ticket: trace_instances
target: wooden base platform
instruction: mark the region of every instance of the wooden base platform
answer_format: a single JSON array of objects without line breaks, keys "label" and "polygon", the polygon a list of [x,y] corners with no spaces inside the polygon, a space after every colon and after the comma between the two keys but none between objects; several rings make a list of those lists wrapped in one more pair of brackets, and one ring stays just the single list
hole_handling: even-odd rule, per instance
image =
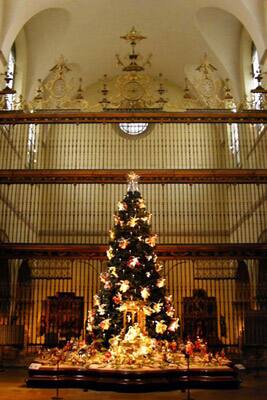
[{"label": "wooden base platform", "polygon": [[211,368],[211,367],[185,369],[175,368],[153,369],[122,369],[100,368],[92,368],[88,369],[76,367],[65,367],[47,366],[32,364],[29,368],[29,375],[26,381],[28,387],[43,387],[76,388],[126,392],[163,391],[177,389],[197,388],[212,389],[229,389],[238,388],[240,384],[236,369],[227,366]]}]

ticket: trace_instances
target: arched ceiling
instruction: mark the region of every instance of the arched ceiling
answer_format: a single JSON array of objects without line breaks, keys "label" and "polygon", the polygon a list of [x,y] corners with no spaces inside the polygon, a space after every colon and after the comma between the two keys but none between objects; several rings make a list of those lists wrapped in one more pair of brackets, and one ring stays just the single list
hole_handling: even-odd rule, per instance
[{"label": "arched ceiling", "polygon": [[13,42],[21,30],[25,30],[28,69],[26,89],[26,97],[32,96],[38,78],[44,79],[61,54],[76,68],[78,74],[83,77],[85,86],[91,85],[105,74],[112,76],[118,74],[120,70],[116,64],[115,54],[126,55],[130,47],[119,37],[131,29],[134,24],[138,31],[147,37],[137,48],[144,56],[153,53],[150,75],[157,75],[160,71],[169,80],[183,88],[186,65],[199,65],[204,53],[208,54],[210,62],[217,67],[220,78],[228,77],[232,80],[235,92],[239,93],[240,74],[238,49],[239,49],[241,27],[244,25],[255,43],[262,57],[266,47],[264,12],[264,1],[256,0],[170,0],[163,2],[159,0],[27,0],[9,0],[0,5],[0,19],[5,22],[0,33],[2,53],[6,58]]}]

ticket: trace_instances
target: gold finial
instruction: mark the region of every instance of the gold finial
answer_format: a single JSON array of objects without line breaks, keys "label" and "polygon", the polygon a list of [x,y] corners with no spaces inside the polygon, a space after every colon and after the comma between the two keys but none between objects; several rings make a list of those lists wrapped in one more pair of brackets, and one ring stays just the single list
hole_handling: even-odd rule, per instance
[{"label": "gold finial", "polygon": [[229,78],[226,78],[224,82],[224,100],[232,100],[233,98],[232,94],[231,93],[230,82]]},{"label": "gold finial", "polygon": [[103,110],[106,110],[110,102],[107,97],[109,92],[109,90],[107,86],[107,76],[108,75],[104,74],[103,81],[103,86],[101,92],[103,96],[101,101],[99,102],[102,106]]},{"label": "gold finial", "polygon": [[189,85],[189,81],[187,77],[185,77],[185,82],[184,95],[184,99],[192,99],[190,92]]},{"label": "gold finial", "polygon": [[128,65],[125,65],[121,60],[118,54],[116,56],[118,64],[124,68],[121,70],[128,72],[139,72],[144,70],[144,66],[145,65],[150,63],[150,57],[145,64],[143,65],[139,65],[138,62],[139,56],[135,51],[135,47],[139,41],[140,41],[147,38],[136,31],[135,27],[131,27],[133,28],[126,34],[122,36],[121,37],[121,38],[130,43],[131,49],[132,49],[131,54],[128,55],[129,63]]},{"label": "gold finial", "polygon": [[84,100],[83,93],[82,82],[82,78],[79,78],[79,86],[77,90],[77,93],[75,99],[78,100]]},{"label": "gold finial", "polygon": [[233,98],[231,91],[230,84],[229,85],[230,81],[227,77],[223,83],[225,85],[223,86],[224,94],[223,98],[222,98],[224,105],[225,108],[234,111],[236,111],[236,105]]},{"label": "gold finial", "polygon": [[0,75],[3,75],[5,77],[4,79],[6,83],[6,84],[5,88],[0,91],[0,96],[12,95],[16,94],[16,90],[15,90],[11,87],[9,87],[9,82],[13,80],[13,74],[12,74],[7,71],[3,74],[2,72]]},{"label": "gold finial", "polygon": [[254,78],[256,79],[258,83],[257,87],[251,90],[251,93],[256,94],[262,94],[266,95],[267,91],[262,85],[261,82],[263,78],[261,68],[259,67]]},{"label": "gold finial", "polygon": [[62,76],[63,72],[67,72],[71,71],[71,68],[66,64],[68,64],[66,59],[65,59],[63,55],[61,55],[58,60],[56,64],[49,70],[52,72],[59,72],[60,76],[61,74]]},{"label": "gold finial", "polygon": [[205,52],[202,63],[196,68],[197,71],[202,72],[207,77],[210,71],[211,72],[218,71],[216,70],[218,69],[209,62],[207,54]]},{"label": "gold finial", "polygon": [[131,30],[129,32],[122,36],[120,37],[123,39],[130,42],[135,42],[140,41],[144,39],[146,39],[146,37],[138,33],[135,27],[133,26]]},{"label": "gold finial", "polygon": [[43,99],[43,84],[41,79],[38,79],[38,86],[36,96],[34,97],[34,101],[44,100]]},{"label": "gold finial", "polygon": [[133,171],[131,171],[128,175],[128,191],[133,191],[131,192],[139,191],[138,186],[138,180],[141,178]]},{"label": "gold finial", "polygon": [[163,85],[163,80],[161,72],[159,75],[159,89],[156,91],[159,93],[159,97],[157,101],[155,102],[160,106],[161,110],[164,106],[164,104],[168,102],[163,96],[165,94],[166,90]]}]

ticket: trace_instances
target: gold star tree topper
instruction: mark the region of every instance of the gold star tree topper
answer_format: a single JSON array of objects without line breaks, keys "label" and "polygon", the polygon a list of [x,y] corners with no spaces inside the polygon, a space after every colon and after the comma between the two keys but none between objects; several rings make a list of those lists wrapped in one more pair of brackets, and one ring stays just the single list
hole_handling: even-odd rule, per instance
[{"label": "gold star tree topper", "polygon": [[138,185],[138,181],[140,177],[134,172],[133,171],[128,174],[128,191],[133,191],[131,192],[139,191]]}]

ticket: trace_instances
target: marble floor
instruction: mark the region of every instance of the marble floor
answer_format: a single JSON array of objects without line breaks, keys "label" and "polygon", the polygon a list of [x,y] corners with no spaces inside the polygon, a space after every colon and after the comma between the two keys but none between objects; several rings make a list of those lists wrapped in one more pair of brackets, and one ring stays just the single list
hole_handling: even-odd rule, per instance
[{"label": "marble floor", "polygon": [[[242,373],[242,383],[240,389],[234,390],[191,390],[191,399],[196,400],[267,400],[267,371],[262,371],[257,378],[254,373]],[[0,372],[0,400],[48,400],[57,394],[54,389],[35,389],[27,388],[25,384],[25,379],[27,376],[27,370],[22,368],[18,369],[11,368]],[[60,389],[59,396],[65,400],[123,400],[127,399],[138,400],[188,400],[187,393],[179,391],[144,393],[118,393],[110,391],[108,392],[85,391],[77,389]]]}]

